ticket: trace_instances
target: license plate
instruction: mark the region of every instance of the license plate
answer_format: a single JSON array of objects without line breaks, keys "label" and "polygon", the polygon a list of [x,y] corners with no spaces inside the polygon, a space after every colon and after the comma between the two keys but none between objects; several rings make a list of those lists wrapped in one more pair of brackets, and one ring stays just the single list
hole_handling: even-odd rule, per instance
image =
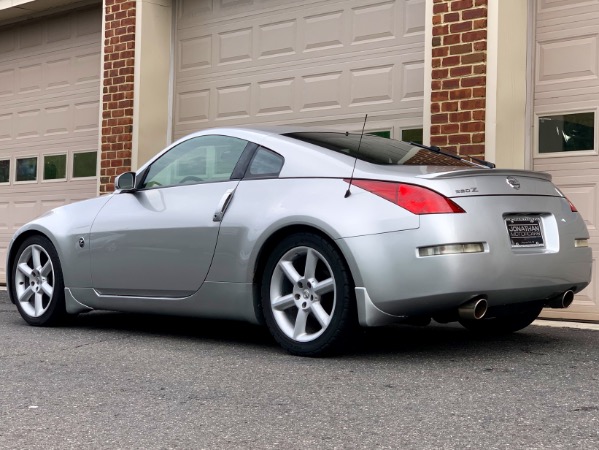
[{"label": "license plate", "polygon": [[544,247],[544,241],[541,224],[541,218],[537,216],[513,216],[505,219],[508,233],[513,248],[532,247]]}]

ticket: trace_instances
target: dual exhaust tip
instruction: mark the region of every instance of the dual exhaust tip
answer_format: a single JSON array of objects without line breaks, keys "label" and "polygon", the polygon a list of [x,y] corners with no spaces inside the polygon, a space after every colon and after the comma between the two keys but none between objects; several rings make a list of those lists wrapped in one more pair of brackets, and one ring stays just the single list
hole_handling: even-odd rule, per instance
[{"label": "dual exhaust tip", "polygon": [[485,317],[488,309],[488,303],[485,297],[479,296],[465,303],[458,308],[458,313],[460,318],[466,320],[479,320]]},{"label": "dual exhaust tip", "polygon": [[[466,320],[478,320],[482,319],[486,316],[488,309],[488,303],[486,298],[482,296],[478,296],[461,305],[458,309],[459,318]],[[569,307],[572,303],[574,299],[574,292],[571,290],[567,290],[566,292],[551,299],[547,302],[547,306],[554,308],[564,309]]]},{"label": "dual exhaust tip", "polygon": [[568,308],[572,303],[574,299],[574,293],[571,289],[562,294],[552,298],[547,302],[547,306],[554,308],[560,308],[558,309]]}]

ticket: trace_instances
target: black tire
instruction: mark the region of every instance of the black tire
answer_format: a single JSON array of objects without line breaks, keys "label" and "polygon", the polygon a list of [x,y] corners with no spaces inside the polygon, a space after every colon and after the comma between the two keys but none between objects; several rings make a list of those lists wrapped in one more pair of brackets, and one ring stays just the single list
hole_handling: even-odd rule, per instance
[{"label": "black tire", "polygon": [[[35,326],[53,326],[63,322],[67,315],[65,305],[64,283],[60,261],[55,248],[49,239],[40,235],[36,235],[26,239],[20,246],[12,262],[11,283],[11,294],[23,319],[29,324]],[[19,264],[24,264],[33,271],[28,275],[19,268]],[[39,265],[34,264],[34,253],[38,253]],[[52,288],[51,296],[48,292],[48,286]],[[38,270],[41,268],[48,268],[45,270]]]},{"label": "black tire", "polygon": [[509,334],[525,328],[531,324],[539,315],[543,307],[543,304],[538,304],[512,314],[499,317],[494,317],[486,319],[476,320],[468,320],[460,319],[460,324],[470,331],[474,332],[481,335],[494,336]]},{"label": "black tire", "polygon": [[[335,247],[325,239],[313,233],[299,233],[284,238],[274,249],[268,259],[261,280],[261,303],[266,324],[276,341],[289,353],[301,356],[320,356],[339,352],[352,342],[358,328],[356,303],[352,278],[343,258]],[[301,277],[298,282],[292,283],[290,278],[282,268],[289,263],[298,269],[296,275]],[[287,301],[279,303],[277,308],[273,307],[273,300],[287,298]],[[302,329],[302,323],[304,333],[294,337],[295,332]],[[332,288],[332,292],[324,291]]]}]

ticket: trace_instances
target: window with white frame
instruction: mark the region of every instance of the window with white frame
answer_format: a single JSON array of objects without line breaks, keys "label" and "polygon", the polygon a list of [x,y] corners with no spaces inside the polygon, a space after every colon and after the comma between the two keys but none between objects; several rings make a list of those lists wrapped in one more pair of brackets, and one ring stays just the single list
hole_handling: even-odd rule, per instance
[{"label": "window with white frame", "polygon": [[37,181],[37,165],[38,157],[27,157],[25,158],[20,158],[16,159],[15,182],[22,182]]},{"label": "window with white frame", "polygon": [[577,151],[590,151],[595,150],[595,112],[577,112],[573,113],[538,116],[538,152],[542,154],[568,152]]}]

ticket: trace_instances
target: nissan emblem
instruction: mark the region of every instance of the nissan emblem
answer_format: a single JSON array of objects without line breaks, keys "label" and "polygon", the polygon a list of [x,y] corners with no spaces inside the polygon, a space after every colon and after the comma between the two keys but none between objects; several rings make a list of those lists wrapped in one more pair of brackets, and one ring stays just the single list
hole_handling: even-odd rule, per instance
[{"label": "nissan emblem", "polygon": [[519,190],[520,188],[520,183],[517,178],[516,178],[512,176],[508,176],[506,179],[507,184],[511,187],[516,190]]}]

